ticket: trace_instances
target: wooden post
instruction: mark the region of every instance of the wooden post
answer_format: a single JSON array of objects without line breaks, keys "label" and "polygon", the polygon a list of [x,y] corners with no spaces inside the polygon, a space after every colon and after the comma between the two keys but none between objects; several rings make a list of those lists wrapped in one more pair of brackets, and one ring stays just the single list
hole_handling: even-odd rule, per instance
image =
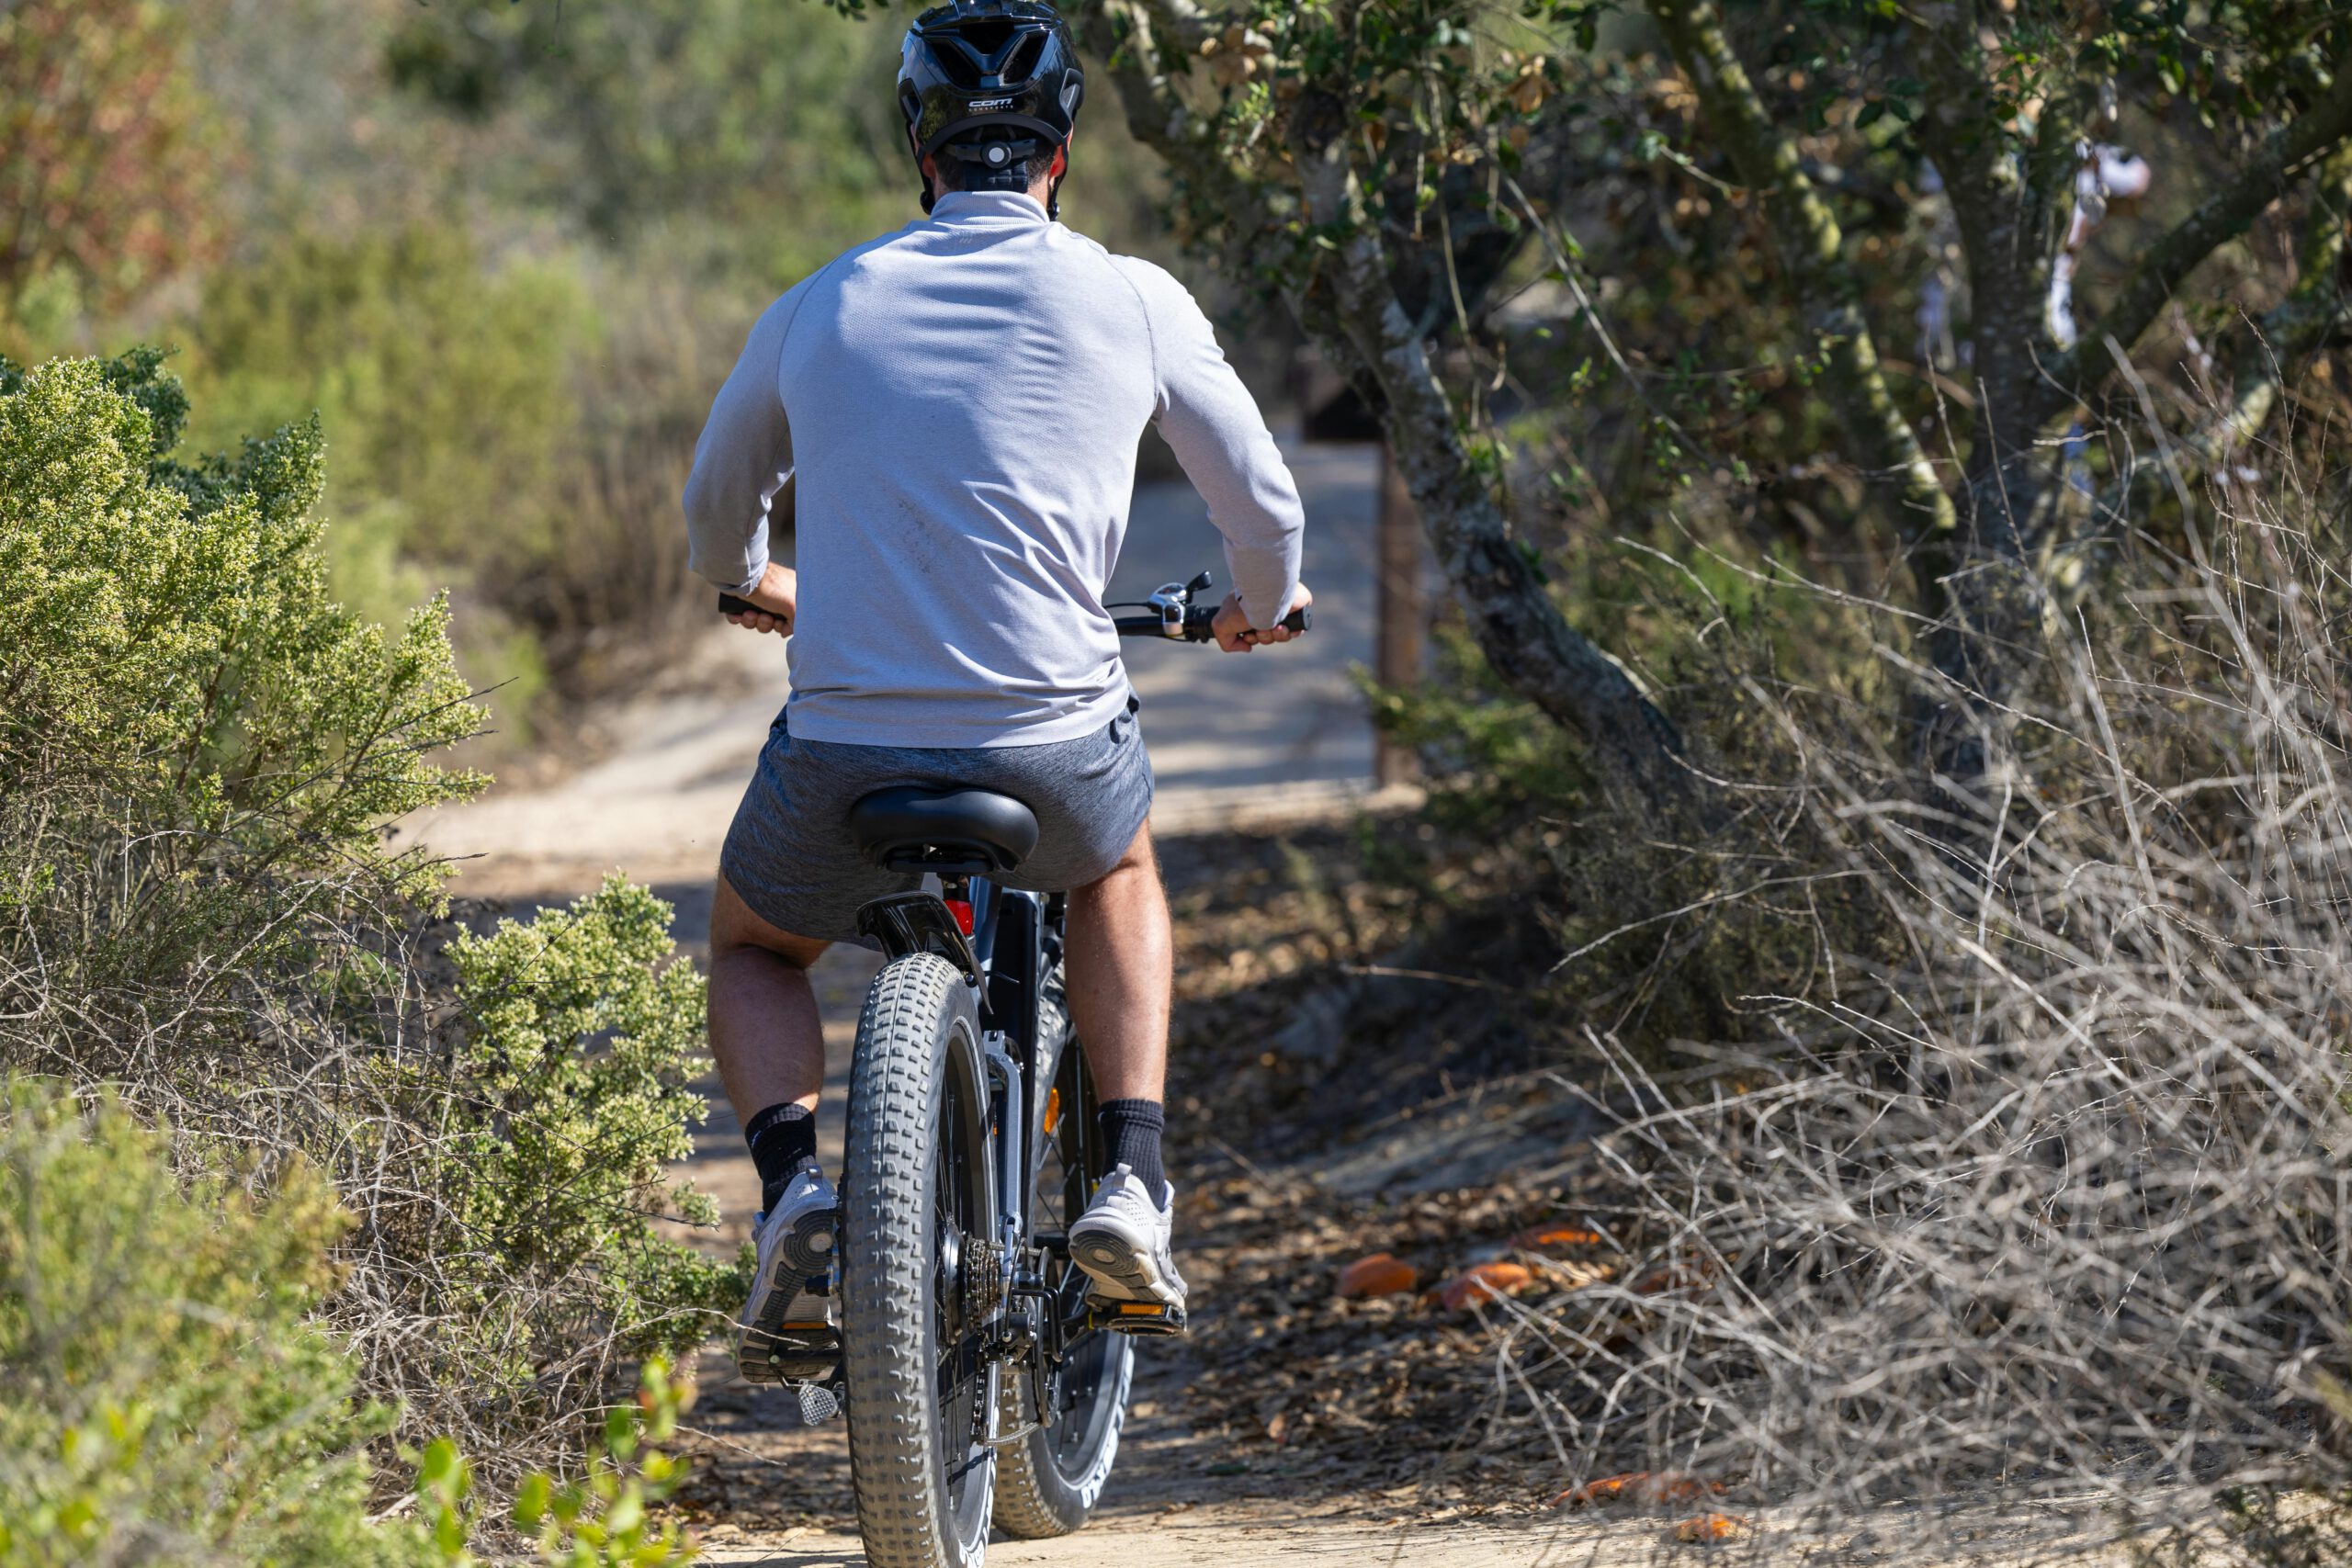
[{"label": "wooden post", "polygon": [[[1416,509],[1390,447],[1383,442],[1377,525],[1377,618],[1376,678],[1383,686],[1396,688],[1419,685],[1423,676],[1425,608],[1423,590],[1422,544]],[[1383,786],[1409,781],[1417,775],[1417,760],[1411,750],[1383,735],[1376,739],[1375,783]]]}]

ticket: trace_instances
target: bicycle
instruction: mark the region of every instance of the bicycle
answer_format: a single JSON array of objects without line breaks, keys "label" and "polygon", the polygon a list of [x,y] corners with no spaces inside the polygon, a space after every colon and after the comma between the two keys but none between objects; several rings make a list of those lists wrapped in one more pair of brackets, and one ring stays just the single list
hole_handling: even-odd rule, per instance
[{"label": "bicycle", "polygon": [[[1002,794],[899,786],[870,793],[853,807],[848,828],[864,856],[889,869],[936,875],[940,888],[873,899],[857,919],[885,954],[859,1021],[850,1087],[837,1269],[811,1291],[837,1292],[839,1325],[782,1324],[772,1338],[767,1366],[743,1369],[749,1379],[799,1384],[803,1419],[815,1423],[845,1405],[859,1527],[872,1568],[979,1568],[991,1524],[1017,1540],[1060,1536],[1083,1526],[1108,1480],[1123,1427],[1137,1337],[1183,1333],[1182,1310],[1148,1303],[1094,1303],[1066,1235],[1108,1168],[1096,1138],[1095,1093],[1069,1026],[1060,975],[1065,897],[1011,890],[994,883],[1035,849],[1038,827],[1027,806]],[[1115,621],[1121,635],[1209,642],[1215,606],[1193,602],[1214,581],[1208,572],[1162,587]],[[1306,631],[1311,612],[1300,609],[1284,625]],[[721,594],[722,614],[752,607]]]}]

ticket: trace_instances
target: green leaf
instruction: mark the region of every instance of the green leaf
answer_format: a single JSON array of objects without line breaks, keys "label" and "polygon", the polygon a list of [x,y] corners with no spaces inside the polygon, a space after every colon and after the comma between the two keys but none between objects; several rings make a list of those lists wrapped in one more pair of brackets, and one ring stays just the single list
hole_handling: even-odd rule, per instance
[{"label": "green leaf", "polygon": [[461,1464],[459,1450],[453,1439],[444,1436],[432,1440],[425,1449],[419,1469],[419,1484],[439,1493],[456,1483]]},{"label": "green leaf", "polygon": [[536,1530],[548,1513],[552,1489],[551,1478],[547,1473],[535,1472],[526,1476],[518,1489],[513,1511],[514,1520],[518,1529],[527,1533]]}]

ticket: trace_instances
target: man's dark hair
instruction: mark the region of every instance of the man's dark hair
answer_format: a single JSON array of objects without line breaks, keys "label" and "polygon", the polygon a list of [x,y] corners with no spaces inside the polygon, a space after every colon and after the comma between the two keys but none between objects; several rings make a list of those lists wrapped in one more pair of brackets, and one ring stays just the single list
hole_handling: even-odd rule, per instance
[{"label": "man's dark hair", "polygon": [[[1002,191],[1025,192],[1048,174],[1057,148],[1041,138],[1027,135],[1012,127],[997,126],[983,128],[940,148],[936,158],[946,189],[965,192]],[[992,166],[983,160],[956,156],[958,148],[983,148],[991,141],[1025,141],[1036,149],[1026,158],[1011,158],[1003,166]]]}]

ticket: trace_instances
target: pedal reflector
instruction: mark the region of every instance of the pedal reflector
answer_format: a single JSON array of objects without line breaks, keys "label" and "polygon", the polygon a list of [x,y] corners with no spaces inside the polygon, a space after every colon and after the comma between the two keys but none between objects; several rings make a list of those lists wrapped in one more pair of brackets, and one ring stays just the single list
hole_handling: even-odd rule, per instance
[{"label": "pedal reflector", "polygon": [[841,1406],[839,1399],[831,1388],[817,1382],[803,1382],[797,1386],[800,1420],[805,1427],[815,1427],[831,1419],[840,1413]]},{"label": "pedal reflector", "polygon": [[1142,1302],[1096,1302],[1090,1304],[1087,1327],[1130,1335],[1152,1337],[1172,1337],[1182,1335],[1188,1330],[1183,1308]]}]

